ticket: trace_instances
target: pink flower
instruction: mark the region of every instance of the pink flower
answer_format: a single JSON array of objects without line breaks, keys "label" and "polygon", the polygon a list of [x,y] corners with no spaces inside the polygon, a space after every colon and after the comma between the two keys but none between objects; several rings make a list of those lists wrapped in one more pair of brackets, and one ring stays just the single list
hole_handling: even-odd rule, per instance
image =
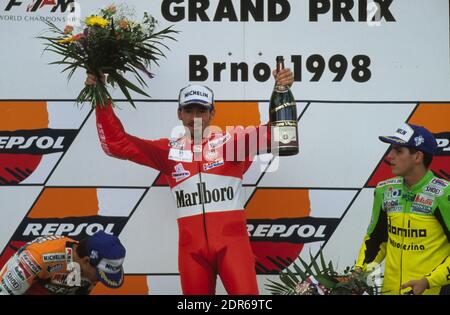
[{"label": "pink flower", "polygon": [[295,289],[295,293],[299,295],[311,295],[311,292],[312,286],[309,282],[305,281],[297,284]]},{"label": "pink flower", "polygon": [[112,5],[108,6],[106,10],[111,14],[115,14],[116,12],[116,6]]},{"label": "pink flower", "polygon": [[127,30],[129,29],[129,25],[128,21],[121,19],[123,20],[118,21],[118,24],[121,29],[126,31]]},{"label": "pink flower", "polygon": [[70,25],[66,25],[64,29],[64,34],[71,34],[74,28],[72,28],[74,27]]}]

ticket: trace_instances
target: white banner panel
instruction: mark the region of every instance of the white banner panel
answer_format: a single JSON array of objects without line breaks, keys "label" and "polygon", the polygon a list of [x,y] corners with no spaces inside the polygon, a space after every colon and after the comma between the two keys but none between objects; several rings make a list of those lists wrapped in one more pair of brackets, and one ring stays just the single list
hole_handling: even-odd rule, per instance
[{"label": "white banner panel", "polygon": [[[165,42],[171,49],[160,65],[151,69],[156,75],[147,91],[154,99],[176,99],[178,90],[190,81],[201,82],[211,86],[216,93],[216,100],[265,99],[269,97],[273,81],[269,70],[275,66],[275,55],[285,55],[286,65],[294,70],[297,82],[293,89],[297,99],[315,100],[428,101],[444,101],[450,97],[449,42],[449,4],[447,0],[396,0],[374,1],[368,0],[338,1],[324,0],[196,1],[157,0],[153,1],[133,0],[126,4],[136,12],[136,19],[141,19],[143,11],[148,11],[159,20],[161,29],[170,25],[182,32],[176,36],[178,42]],[[37,0],[30,3],[14,0],[4,0],[0,5],[0,39],[3,44],[1,54],[0,99],[73,99],[83,86],[85,74],[80,70],[67,85],[66,74],[59,74],[63,67],[46,64],[59,58],[56,54],[50,52],[42,55],[43,41],[36,38],[46,28],[40,19],[49,19],[63,29],[69,15],[84,17],[107,5],[108,1],[78,1],[77,10],[71,13],[71,0],[49,1]],[[114,97],[124,98],[117,90]]]}]

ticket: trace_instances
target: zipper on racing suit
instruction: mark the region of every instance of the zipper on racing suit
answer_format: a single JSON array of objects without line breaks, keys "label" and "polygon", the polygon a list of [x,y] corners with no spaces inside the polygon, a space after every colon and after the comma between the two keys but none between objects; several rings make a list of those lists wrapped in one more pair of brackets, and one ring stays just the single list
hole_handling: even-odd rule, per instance
[{"label": "zipper on racing suit", "polygon": [[201,195],[199,199],[202,206],[203,226],[204,232],[208,250],[209,252],[209,245],[207,229],[206,224],[206,213],[204,201],[205,193],[203,189],[204,189],[201,173],[201,163],[203,162],[198,162],[199,180],[200,186],[199,184],[200,189],[200,193]]},{"label": "zipper on racing suit", "polygon": [[[405,219],[406,215],[410,212],[407,212],[415,198],[415,194],[407,189],[407,193],[405,195],[406,203],[402,213],[403,217],[402,224],[402,228],[405,229]],[[405,236],[403,232],[402,240],[402,244],[400,258],[400,287],[403,283],[403,252],[404,252],[403,248]],[[399,294],[401,291],[401,289],[399,289]]]}]

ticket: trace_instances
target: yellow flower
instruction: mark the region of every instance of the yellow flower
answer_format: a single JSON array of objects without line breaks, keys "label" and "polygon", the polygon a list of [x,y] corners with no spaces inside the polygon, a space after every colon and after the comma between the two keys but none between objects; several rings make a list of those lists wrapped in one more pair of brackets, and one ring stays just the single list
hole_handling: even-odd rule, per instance
[{"label": "yellow flower", "polygon": [[108,26],[109,22],[105,19],[101,17],[97,16],[91,16],[86,18],[85,22],[87,26],[98,26],[104,28]]},{"label": "yellow flower", "polygon": [[58,43],[63,44],[65,44],[80,40],[84,35],[81,33],[73,36],[68,37],[58,41]]},{"label": "yellow flower", "polygon": [[73,41],[72,37],[67,37],[67,38],[60,40],[58,40],[58,43],[61,44],[66,44],[72,42],[73,42]]}]

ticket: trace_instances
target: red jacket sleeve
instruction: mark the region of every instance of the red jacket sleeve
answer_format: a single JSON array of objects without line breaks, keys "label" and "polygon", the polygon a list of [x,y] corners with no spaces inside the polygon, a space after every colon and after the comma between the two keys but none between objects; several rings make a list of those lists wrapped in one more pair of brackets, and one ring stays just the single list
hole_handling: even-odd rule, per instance
[{"label": "red jacket sleeve", "polygon": [[168,150],[167,139],[155,140],[144,140],[126,133],[120,121],[116,116],[110,104],[106,107],[102,108],[96,107],[96,121],[97,129],[101,145],[105,153],[113,157],[130,160],[139,164],[145,165],[168,174]]},{"label": "red jacket sleeve", "polygon": [[232,145],[233,143],[232,154],[235,161],[253,161],[254,157],[259,154],[270,153],[271,142],[270,125],[263,125],[255,127],[248,127],[246,128],[238,127],[234,129],[232,134],[233,140]]}]

